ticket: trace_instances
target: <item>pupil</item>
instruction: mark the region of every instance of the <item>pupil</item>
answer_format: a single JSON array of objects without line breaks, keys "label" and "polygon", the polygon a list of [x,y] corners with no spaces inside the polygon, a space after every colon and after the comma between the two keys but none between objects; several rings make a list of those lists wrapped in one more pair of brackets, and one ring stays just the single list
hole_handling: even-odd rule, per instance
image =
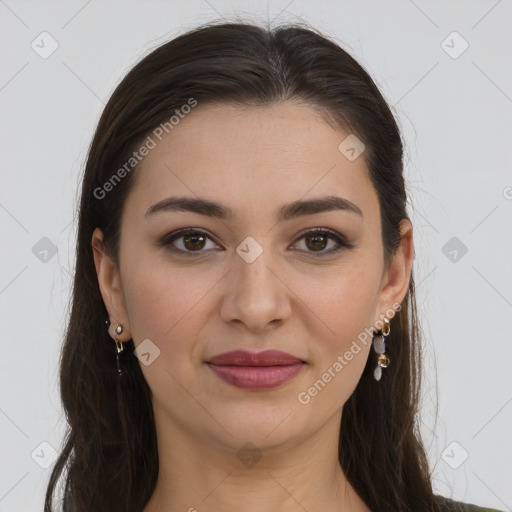
[{"label": "pupil", "polygon": [[[308,237],[308,240],[312,240],[314,241],[313,244],[317,248],[325,248],[322,246],[323,247],[319,247],[319,240],[323,240],[325,243],[325,236],[321,235],[316,235]],[[321,245],[321,242],[320,243]]]},{"label": "pupil", "polygon": [[197,241],[205,238],[201,235],[189,235],[185,237],[185,245],[189,248],[187,244],[188,241],[192,241],[193,248],[200,248],[202,247],[197,247],[198,242],[199,244],[202,243]]}]

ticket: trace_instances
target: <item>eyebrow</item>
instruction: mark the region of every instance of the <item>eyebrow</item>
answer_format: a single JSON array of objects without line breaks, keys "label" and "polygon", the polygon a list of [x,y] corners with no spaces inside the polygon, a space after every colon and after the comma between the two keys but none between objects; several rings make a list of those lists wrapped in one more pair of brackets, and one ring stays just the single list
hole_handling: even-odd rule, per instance
[{"label": "eyebrow", "polygon": [[[203,198],[181,197],[170,197],[160,201],[148,208],[144,217],[160,212],[185,211],[207,216],[226,220],[230,220],[234,218],[234,213],[232,209],[225,205],[209,200]],[[349,200],[335,196],[327,196],[308,200],[298,200],[284,206],[278,211],[277,220],[279,222],[290,220],[297,217],[330,211],[337,210],[352,212],[364,218],[364,216],[360,208]]]}]

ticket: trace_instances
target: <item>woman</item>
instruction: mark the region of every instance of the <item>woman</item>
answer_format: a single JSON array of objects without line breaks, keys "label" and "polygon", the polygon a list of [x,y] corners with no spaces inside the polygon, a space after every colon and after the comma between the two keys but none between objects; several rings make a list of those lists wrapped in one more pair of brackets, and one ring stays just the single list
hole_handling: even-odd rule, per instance
[{"label": "woman", "polygon": [[206,24],[159,47],[134,67],[117,87],[103,113],[90,148],[82,188],[72,309],[61,361],[61,394],[70,429],[48,486],[45,511],[50,512],[56,483],[66,468],[63,511],[155,512],[196,511],[408,511],[487,510],[434,495],[425,451],[417,430],[421,359],[412,267],[414,258],[413,229],[406,212],[401,136],[392,113],[369,75],[348,53],[315,31],[298,25],[266,30],[248,23]]}]

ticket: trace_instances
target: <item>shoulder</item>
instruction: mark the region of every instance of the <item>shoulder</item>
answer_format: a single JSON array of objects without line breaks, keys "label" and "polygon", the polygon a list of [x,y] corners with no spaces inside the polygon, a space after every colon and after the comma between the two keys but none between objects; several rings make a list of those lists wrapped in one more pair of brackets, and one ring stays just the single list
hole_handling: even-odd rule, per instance
[{"label": "shoulder", "polygon": [[459,502],[445,497],[440,496],[436,496],[437,499],[440,506],[439,510],[443,512],[504,512],[496,509],[483,507],[468,503]]}]

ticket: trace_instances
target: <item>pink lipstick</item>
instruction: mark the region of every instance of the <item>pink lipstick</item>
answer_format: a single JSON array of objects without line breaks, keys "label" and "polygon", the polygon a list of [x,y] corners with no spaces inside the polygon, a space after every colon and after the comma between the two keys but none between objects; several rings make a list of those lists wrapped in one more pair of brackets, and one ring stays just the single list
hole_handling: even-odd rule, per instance
[{"label": "pink lipstick", "polygon": [[230,384],[243,389],[261,390],[274,388],[286,382],[299,373],[306,363],[293,355],[277,350],[268,350],[256,353],[238,350],[218,355],[208,360],[207,364],[219,378]]}]

